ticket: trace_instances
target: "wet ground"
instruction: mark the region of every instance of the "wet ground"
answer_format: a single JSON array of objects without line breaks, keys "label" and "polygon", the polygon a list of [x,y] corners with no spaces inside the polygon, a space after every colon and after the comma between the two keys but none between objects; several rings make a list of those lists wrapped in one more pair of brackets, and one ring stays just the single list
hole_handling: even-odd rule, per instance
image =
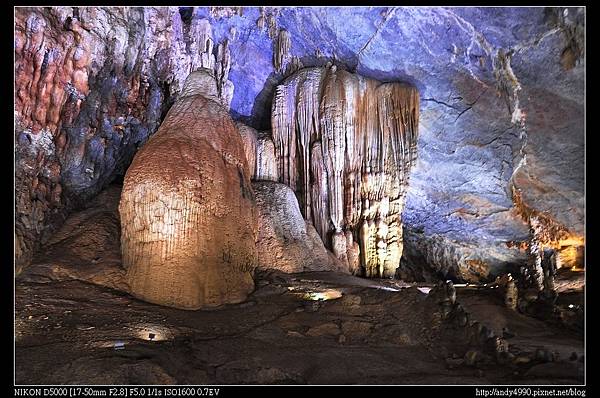
[{"label": "wet ground", "polygon": [[[470,315],[471,322],[476,320],[507,340],[513,357],[511,361],[501,364],[481,352],[482,361],[469,361],[469,353],[478,350],[464,329],[441,316],[439,303],[428,290],[432,287],[389,280],[370,280],[332,273],[283,274],[276,272],[261,272],[256,275],[257,290],[243,303],[210,310],[184,311],[142,302],[125,293],[118,244],[117,188],[111,188],[80,212],[73,215],[16,281],[15,375],[17,384],[380,384],[583,384],[583,334],[554,322],[546,322],[505,308],[499,289],[469,286],[457,288],[457,300]],[[566,307],[572,302],[582,307],[582,284],[572,282],[562,298]],[[554,353],[550,360],[539,352]]]}]

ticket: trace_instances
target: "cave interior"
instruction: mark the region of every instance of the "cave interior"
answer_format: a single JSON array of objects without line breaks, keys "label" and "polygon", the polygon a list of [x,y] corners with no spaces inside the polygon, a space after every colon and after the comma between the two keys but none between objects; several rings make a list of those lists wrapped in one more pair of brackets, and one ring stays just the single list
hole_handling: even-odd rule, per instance
[{"label": "cave interior", "polygon": [[15,383],[28,384],[583,384],[585,372],[584,318],[585,310],[585,7],[57,7],[16,7],[14,16],[15,86]]}]

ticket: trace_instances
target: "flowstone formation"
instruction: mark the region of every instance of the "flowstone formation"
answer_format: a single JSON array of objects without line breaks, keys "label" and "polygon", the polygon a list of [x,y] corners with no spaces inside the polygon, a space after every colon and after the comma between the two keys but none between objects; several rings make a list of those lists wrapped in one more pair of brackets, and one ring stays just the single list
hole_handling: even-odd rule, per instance
[{"label": "flowstone formation", "polygon": [[272,109],[272,131],[279,181],[288,185],[296,192],[302,213],[307,220],[314,225],[326,246],[354,273],[371,277],[392,277],[398,267],[402,253],[402,210],[409,180],[410,170],[416,159],[419,111],[419,95],[415,87],[401,83],[383,83],[338,69],[335,65],[324,68],[307,68],[296,73],[276,88]]},{"label": "flowstone formation", "polygon": [[127,269],[127,278],[132,294],[149,302],[186,309],[193,309],[243,301],[254,288],[253,273],[256,263],[256,213],[254,196],[250,182],[250,171],[244,152],[242,139],[223,102],[217,83],[211,70],[202,69],[189,75],[180,97],[170,110],[158,131],[136,155],[125,177],[119,210],[121,215],[123,264]]}]

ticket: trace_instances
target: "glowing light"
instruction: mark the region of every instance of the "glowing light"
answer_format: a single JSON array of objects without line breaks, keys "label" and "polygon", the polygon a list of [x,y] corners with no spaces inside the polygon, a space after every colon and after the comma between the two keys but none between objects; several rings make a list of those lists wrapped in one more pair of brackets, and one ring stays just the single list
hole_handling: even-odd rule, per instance
[{"label": "glowing light", "polygon": [[572,309],[572,308],[576,307],[572,304],[569,304],[568,307]]},{"label": "glowing light", "polygon": [[173,338],[173,333],[168,329],[164,327],[156,325],[143,325],[137,329],[136,336],[141,339],[154,342],[161,341],[169,340]]},{"label": "glowing light", "polygon": [[304,299],[307,300],[318,301],[322,300],[323,301],[335,299],[342,297],[342,293],[340,291],[333,289],[329,289],[321,292],[309,292],[304,294]]},{"label": "glowing light", "polygon": [[401,290],[399,289],[392,288],[390,287],[381,286],[377,288],[379,289],[389,291],[394,291],[396,292]]}]

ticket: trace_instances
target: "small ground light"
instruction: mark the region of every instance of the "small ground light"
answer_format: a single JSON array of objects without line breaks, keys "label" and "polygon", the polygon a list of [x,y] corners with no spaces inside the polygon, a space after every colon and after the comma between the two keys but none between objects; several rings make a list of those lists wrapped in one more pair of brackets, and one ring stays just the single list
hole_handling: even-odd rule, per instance
[{"label": "small ground light", "polygon": [[304,299],[314,301],[323,301],[335,299],[342,297],[342,293],[340,291],[333,289],[328,289],[321,292],[308,292],[304,294]]},{"label": "small ground light", "polygon": [[568,307],[572,309],[573,307],[574,309],[574,305],[573,304],[569,304]]},{"label": "small ground light", "polygon": [[144,325],[138,329],[136,335],[137,333],[138,338],[148,341],[156,342],[173,339],[173,333],[169,330],[167,328],[156,325]]}]

